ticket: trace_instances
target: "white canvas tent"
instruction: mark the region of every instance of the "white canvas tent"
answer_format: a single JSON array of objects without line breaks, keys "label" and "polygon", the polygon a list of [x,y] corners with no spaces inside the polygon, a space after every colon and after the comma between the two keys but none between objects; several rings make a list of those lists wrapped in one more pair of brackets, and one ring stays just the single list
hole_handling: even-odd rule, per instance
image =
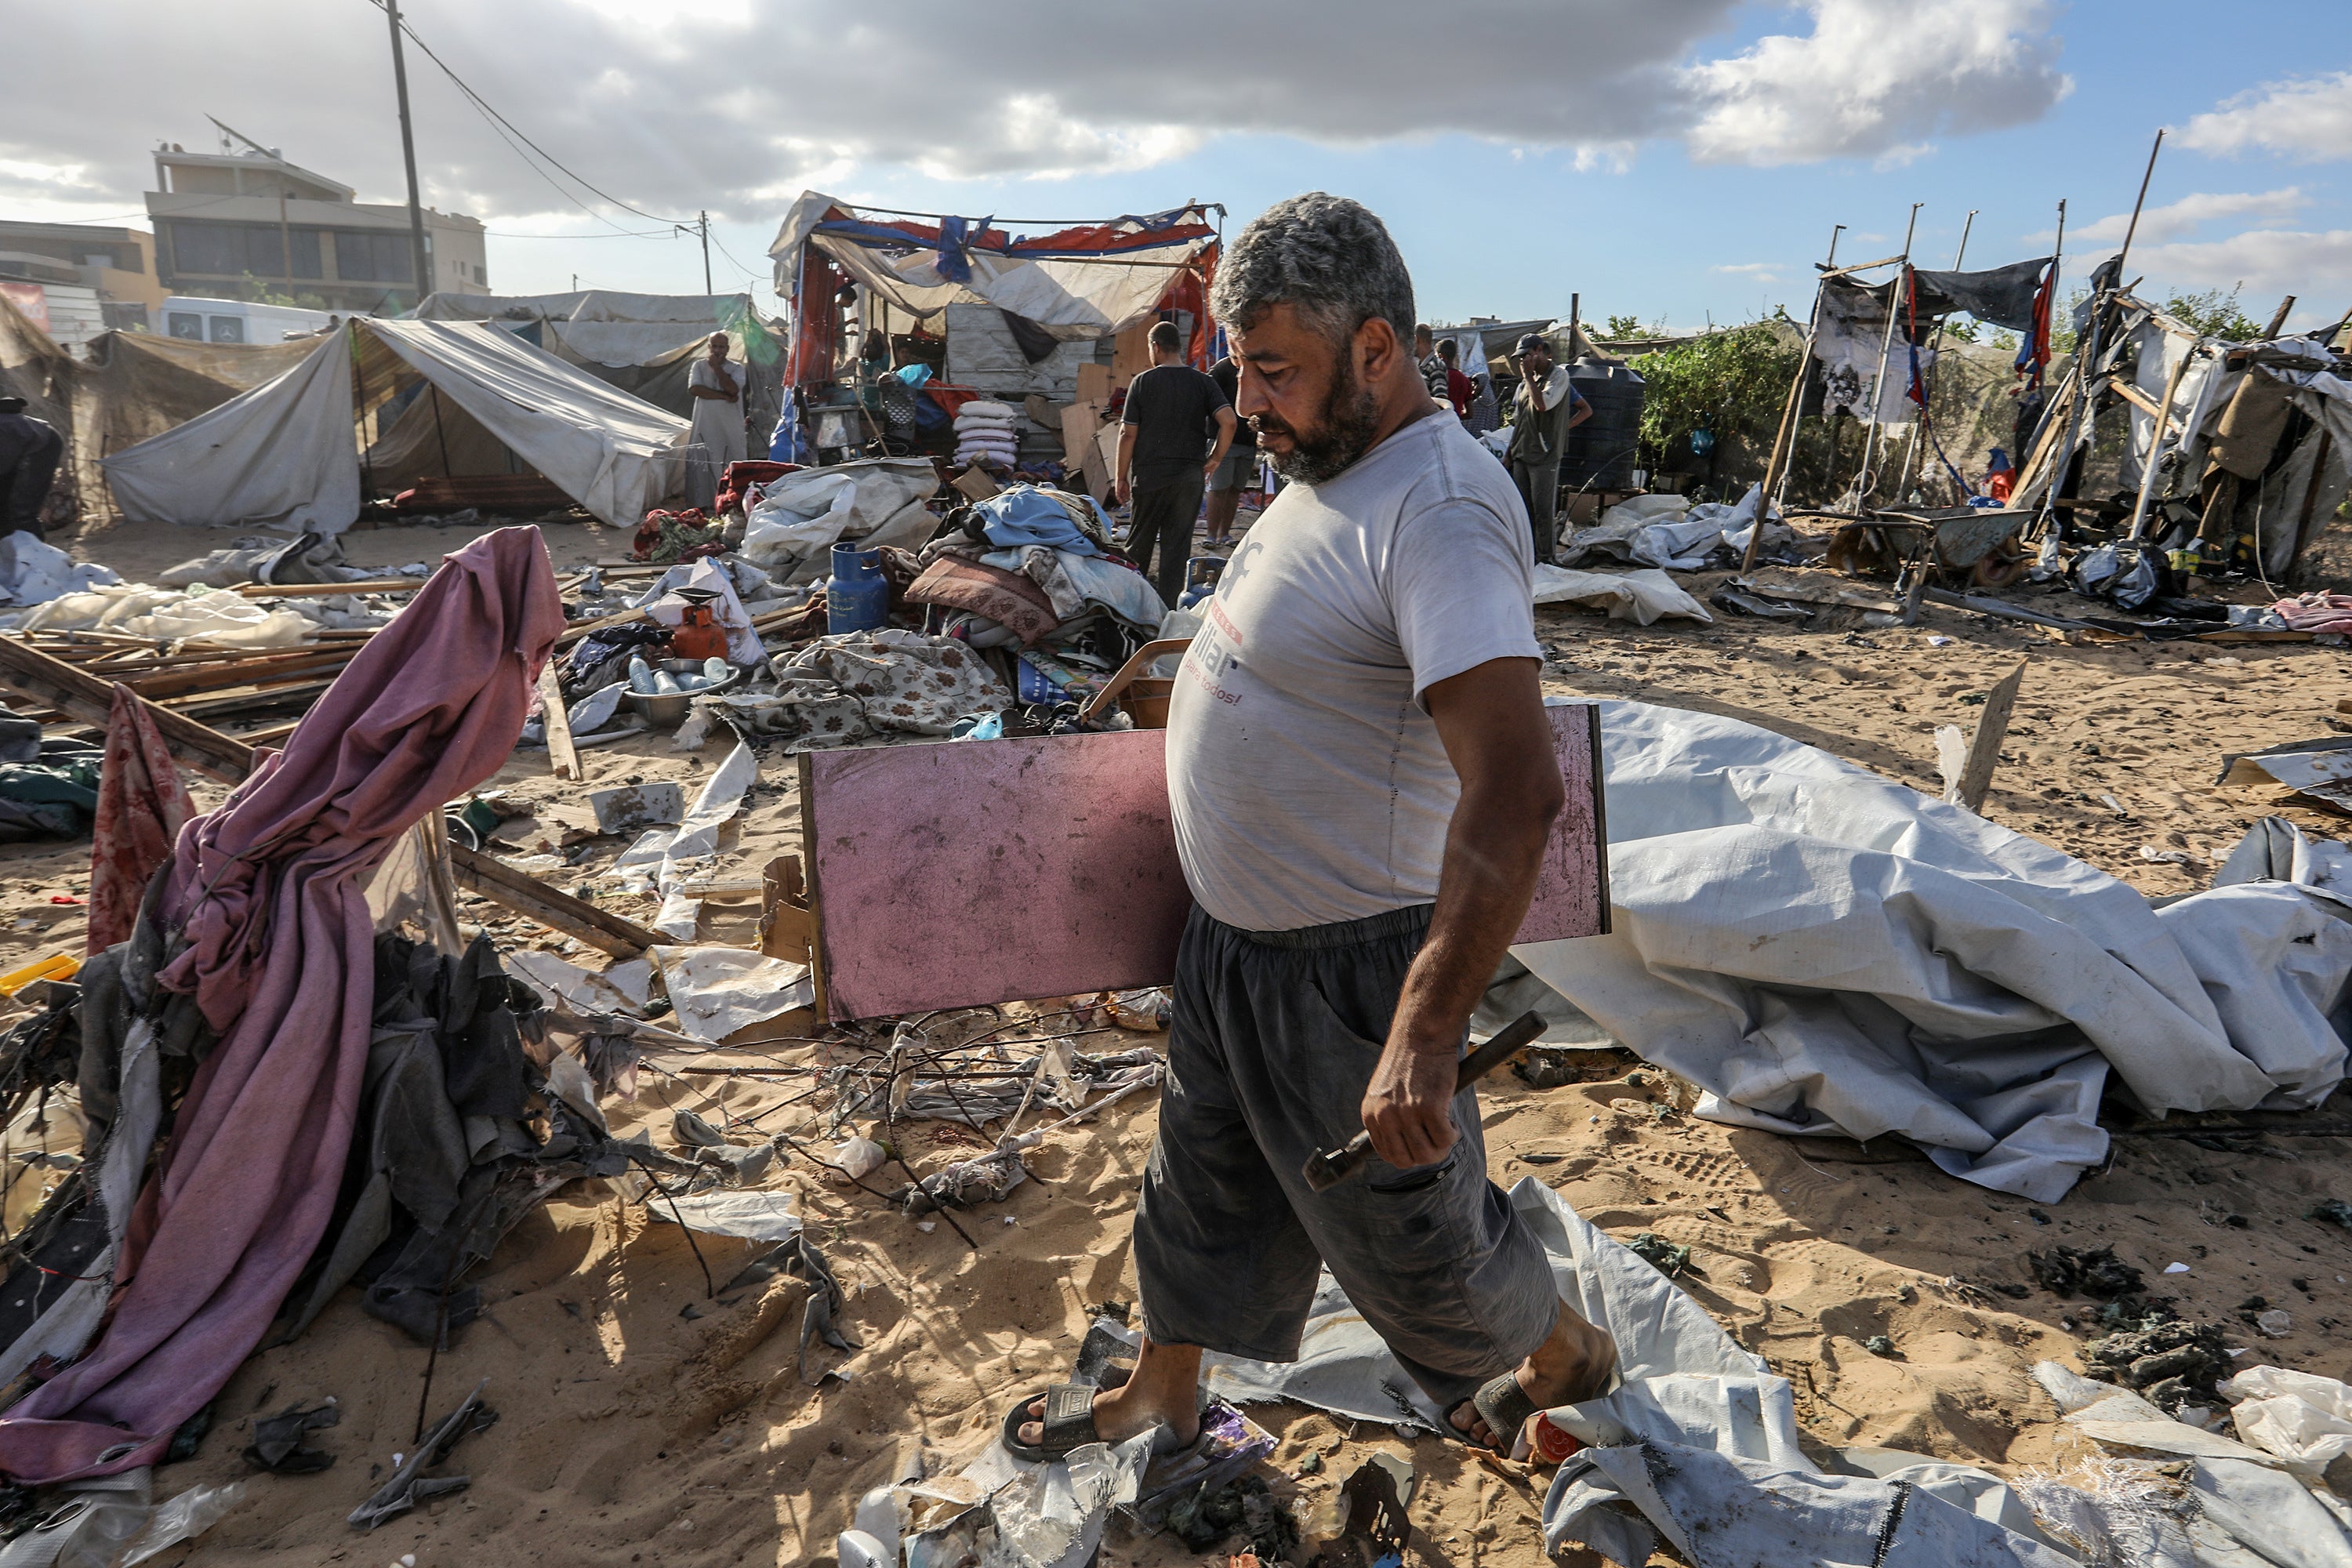
[{"label": "white canvas tent", "polygon": [[415,376],[592,513],[614,526],[630,527],[677,487],[688,424],[498,328],[477,322],[361,319],[320,341],[310,356],[280,376],[167,432],[103,459],[107,480],[126,518],[196,524],[254,523],[336,534],[355,521],[362,499],[355,384],[364,388],[369,406],[383,402]]}]

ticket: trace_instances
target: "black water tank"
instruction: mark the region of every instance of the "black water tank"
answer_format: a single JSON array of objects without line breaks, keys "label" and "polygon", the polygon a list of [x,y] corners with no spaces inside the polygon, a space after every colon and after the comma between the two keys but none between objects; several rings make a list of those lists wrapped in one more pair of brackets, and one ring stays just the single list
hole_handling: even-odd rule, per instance
[{"label": "black water tank", "polygon": [[1599,490],[1632,490],[1645,387],[1642,377],[1626,365],[1587,357],[1570,365],[1570,381],[1575,391],[1593,408],[1592,416],[1570,432],[1561,469],[1561,482],[1569,488]]}]

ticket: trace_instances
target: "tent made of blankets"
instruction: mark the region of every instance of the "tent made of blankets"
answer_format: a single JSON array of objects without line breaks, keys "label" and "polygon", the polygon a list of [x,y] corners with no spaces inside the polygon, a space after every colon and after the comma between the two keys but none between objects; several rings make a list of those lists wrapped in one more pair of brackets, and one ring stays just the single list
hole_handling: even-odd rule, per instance
[{"label": "tent made of blankets", "polygon": [[1700,1115],[1785,1133],[1907,1138],[1948,1173],[1991,1188],[2052,1202],[2105,1158],[2109,1135],[2096,1124],[2102,1095],[2112,1090],[2148,1113],[2316,1107],[2345,1077],[2347,1001],[2352,999],[2352,921],[2341,899],[2287,880],[2248,879],[2156,906],[2126,884],[2060,851],[1798,742],[1727,718],[1633,703],[1602,705],[1612,917],[1608,936],[1514,949],[1527,973],[1500,982],[1480,1014],[1486,1028],[1531,1005],[1544,1012],[1559,1042],[1619,1042],[1701,1087]]},{"label": "tent made of blankets", "polygon": [[[1051,233],[1013,233],[1019,220],[947,216],[853,205],[817,192],[804,192],[786,215],[770,248],[777,292],[792,301],[792,332],[783,377],[786,388],[807,388],[834,381],[845,349],[845,299],[861,300],[860,322],[868,333],[892,310],[937,333],[950,306],[992,306],[1030,361],[1041,359],[1054,345],[1113,336],[1164,310],[1188,312],[1193,322],[1189,362],[1205,369],[1211,332],[1205,300],[1219,252],[1220,205],[1195,203],[1164,211],[1051,227]],[[787,454],[798,441],[795,405],[788,397],[773,449]]]},{"label": "tent made of blankets", "polygon": [[688,423],[497,327],[478,322],[357,319],[312,342],[309,353],[279,375],[178,426],[102,459],[106,479],[123,515],[134,521],[207,524],[259,524],[333,535],[356,521],[367,478],[357,427],[420,387],[430,386],[446,431],[468,452],[498,446],[520,469],[541,475],[604,522],[628,528],[677,488]]},{"label": "tent made of blankets", "polygon": [[[712,334],[724,332],[730,342],[730,358],[748,380],[744,406],[749,427],[757,433],[772,429],[777,416],[785,350],[783,327],[760,315],[751,295],[655,295],[610,290],[584,290],[544,295],[513,296],[437,293],[428,296],[413,314],[419,320],[485,321],[501,328],[606,383],[690,422],[694,412],[688,377]],[[431,465],[430,409],[429,405],[403,411],[373,456],[383,489],[387,467],[396,468],[403,455],[392,443],[404,440],[418,477],[441,471]]]}]

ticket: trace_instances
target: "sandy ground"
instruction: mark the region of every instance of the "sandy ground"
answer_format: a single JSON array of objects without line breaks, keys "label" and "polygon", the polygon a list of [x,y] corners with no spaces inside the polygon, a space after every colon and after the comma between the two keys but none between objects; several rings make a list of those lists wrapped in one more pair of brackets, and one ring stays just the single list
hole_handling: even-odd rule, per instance
[{"label": "sandy ground", "polygon": [[[1055,1137],[1008,1202],[929,1232],[795,1155],[776,1173],[846,1284],[856,1355],[812,1352],[847,1378],[807,1386],[797,1366],[800,1287],[786,1279],[714,1304],[684,1235],[591,1184],[567,1191],[520,1226],[480,1279],[488,1311],[437,1360],[428,1402],[436,1415],[481,1378],[501,1421],[458,1450],[474,1486],[362,1539],[341,1521],[415,1436],[427,1352],[343,1298],[296,1344],[261,1351],[231,1381],[200,1455],[158,1474],[158,1493],[247,1477],[250,1495],[201,1542],[164,1555],[165,1564],[454,1564],[825,1563],[857,1498],[928,1453],[934,1474],[983,1445],[1004,1403],[1064,1368],[1096,1302],[1134,1300],[1129,1220],[1155,1119],[1148,1095]],[[1824,1447],[1869,1443],[1993,1468],[2065,1467],[2084,1451],[2026,1374],[2035,1359],[2071,1356],[2078,1302],[1990,1290],[2032,1280],[2022,1254],[2054,1242],[2112,1246],[2190,1315],[2235,1324],[2238,1305],[2256,1293],[2291,1312],[2293,1331],[2245,1359],[2352,1376],[2352,1234],[2302,1217],[2316,1197],[2352,1197],[2352,1163],[2340,1138],[2262,1138],[2253,1154],[2213,1152],[2179,1139],[2119,1137],[2112,1163],[2060,1204],[2037,1207],[1953,1180],[1899,1145],[1792,1141],[1704,1123],[1671,1109],[1674,1087],[1626,1056],[1599,1055],[1592,1081],[1539,1092],[1500,1076],[1481,1091],[1493,1172],[1506,1184],[1531,1173],[1621,1238],[1648,1229],[1695,1248],[1691,1295],[1792,1382],[1806,1436]],[[1930,606],[1917,628],[1869,632],[1842,610],[1800,630],[1726,617],[1716,628],[1633,627],[1577,612],[1539,611],[1552,689],[1727,713],[1934,790],[1934,727],[1973,722],[1978,694],[2022,659],[2030,666],[1987,815],[2160,895],[2192,890],[2267,804],[2212,784],[2220,753],[2335,731],[2347,652],[2321,646],[2082,646]],[[1410,1454],[1423,1477],[1411,1562],[1449,1568],[1541,1563],[1536,1520],[1545,1478],[1479,1462],[1459,1447],[1280,1405],[1253,1412],[1278,1437],[1279,1487],[1315,1505],[1371,1449]],[[646,1124],[665,1144],[673,1107],[814,1145],[822,1131],[796,1080],[647,1072],[635,1103],[607,1106],[620,1130]],[[541,804],[507,834],[525,854],[587,822],[583,787],[708,773],[721,747],[689,758],[644,738],[586,753],[586,785],[560,784],[526,752],[493,780]],[[79,910],[47,900],[87,889],[87,847],[0,849],[0,963],[79,945]],[[254,1415],[332,1394],[345,1415],[318,1438],[339,1460],[314,1477],[251,1476],[239,1455]],[[785,787],[757,796],[734,854],[749,867],[794,841],[795,806]],[[401,530],[352,537],[354,562],[389,566],[456,547],[466,531]],[[122,535],[81,545],[131,576],[194,552],[186,540]],[[929,1170],[981,1147],[962,1130],[930,1122],[905,1141],[911,1163]],[[1106,1564],[1200,1562],[1178,1542],[1112,1537]],[[618,554],[620,542],[585,530],[551,530],[560,566]],[[804,1067],[818,1047],[786,1042],[727,1053],[740,1066]],[[751,1244],[703,1237],[708,1266],[722,1283],[751,1252]],[[478,903],[467,910],[519,943],[564,944]],[[2343,817],[2288,807],[2307,830],[2341,837]],[[706,926],[706,935],[742,940],[741,911]],[[1325,1456],[1322,1475],[1289,1480],[1309,1451]],[[2186,851],[2188,865],[2147,860],[2141,847]],[[1878,1333],[1898,1349],[1891,1360],[1863,1349]]]}]

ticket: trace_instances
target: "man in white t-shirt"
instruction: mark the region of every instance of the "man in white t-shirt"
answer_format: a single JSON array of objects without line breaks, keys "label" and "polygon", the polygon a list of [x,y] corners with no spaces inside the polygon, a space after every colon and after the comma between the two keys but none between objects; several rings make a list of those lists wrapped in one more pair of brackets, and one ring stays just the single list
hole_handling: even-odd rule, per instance
[{"label": "man in white t-shirt", "polygon": [[693,459],[688,475],[688,504],[708,510],[713,506],[728,465],[745,460],[747,454],[743,368],[729,361],[730,340],[725,332],[711,334],[705,356],[696,361],[689,371],[688,392],[694,402],[691,435]]},{"label": "man in white t-shirt", "polygon": [[[1486,1174],[1475,1093],[1454,1089],[1469,1017],[1525,915],[1563,788],[1541,704],[1528,517],[1507,475],[1428,392],[1411,351],[1412,281],[1384,226],[1359,204],[1317,193],[1279,204],[1249,225],[1219,268],[1211,301],[1242,368],[1234,405],[1287,483],[1231,560],[1176,680],[1165,754],[1179,853],[1196,903],[1180,949],[1161,1116],[1134,1225],[1145,1343],[1133,1375],[1117,1390],[1066,1384],[1007,1409],[1003,1436],[1016,1457],[1040,1458],[1163,1426],[1179,1444],[1198,1433],[1196,1381],[1202,1352],[1293,1361],[1323,1266],[1464,1438],[1509,1450],[1530,1413],[1598,1394],[1614,1370],[1612,1342],[1559,1300],[1543,1247]],[[1361,1129],[1376,1152],[1362,1177],[1317,1194],[1301,1174],[1307,1157]]]}]

